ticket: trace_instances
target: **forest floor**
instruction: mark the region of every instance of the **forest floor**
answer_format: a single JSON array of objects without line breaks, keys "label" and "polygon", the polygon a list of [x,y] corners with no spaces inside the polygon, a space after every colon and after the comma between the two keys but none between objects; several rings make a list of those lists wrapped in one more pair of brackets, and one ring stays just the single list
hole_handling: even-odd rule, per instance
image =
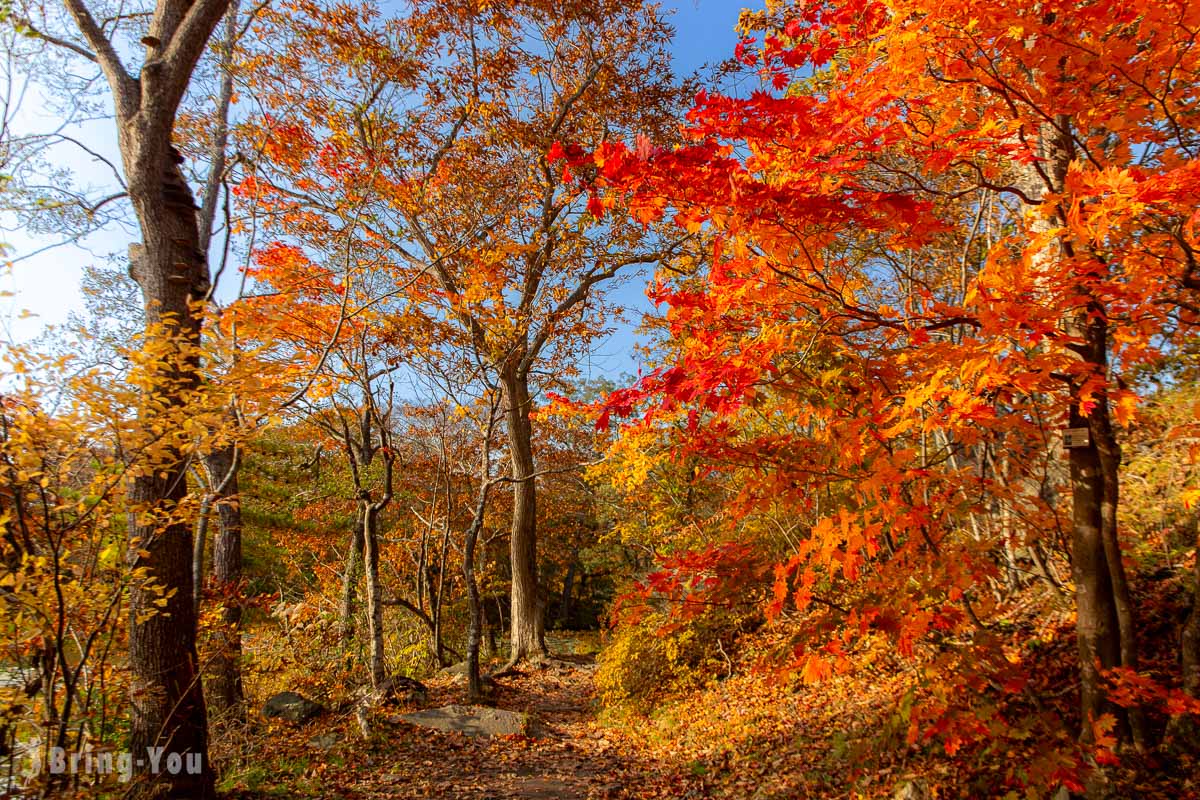
[{"label": "forest floor", "polygon": [[[571,655],[524,667],[520,673],[498,680],[489,706],[530,714],[536,738],[519,735],[478,737],[421,728],[397,719],[400,714],[417,706],[395,706],[375,710],[370,738],[363,738],[353,711],[328,715],[300,728],[271,723],[270,750],[253,759],[262,766],[241,770],[225,786],[230,800],[259,800],[270,797],[317,798],[442,798],[458,800],[611,800],[634,797],[642,798],[703,796],[688,785],[696,777],[638,753],[629,741],[597,722],[593,697],[594,657]],[[422,709],[463,703],[464,687],[446,675],[426,681],[430,694]],[[338,742],[327,748],[313,741],[323,737]]]},{"label": "forest floor", "polygon": [[[616,800],[711,797],[726,800],[763,800],[892,798],[906,783],[917,782],[920,791],[906,796],[934,798],[1061,797],[1063,776],[1049,768],[1070,757],[1074,747],[1076,672],[1074,628],[1072,616],[1033,605],[994,624],[993,635],[1004,637],[1028,682],[1020,693],[987,692],[1010,724],[952,748],[946,737],[910,736],[909,713],[938,699],[922,686],[923,659],[882,658],[868,671],[804,686],[767,668],[751,668],[762,636],[747,644],[744,664],[640,713],[601,709],[595,698],[595,664],[592,655],[563,655],[499,680],[488,705],[531,715],[535,738],[518,735],[480,738],[419,728],[398,718],[415,704],[375,708],[370,735],[365,738],[349,704],[300,727],[257,720],[244,732],[240,751],[223,735],[218,758],[226,800],[293,798],[500,800]],[[1200,762],[1185,754],[1153,753],[1125,758],[1112,775],[1115,797],[1149,800],[1195,800],[1200,797]],[[1188,597],[1179,569],[1142,578],[1141,628],[1149,642],[1167,642]],[[450,676],[441,674],[425,682],[430,692],[419,709],[464,703],[465,688]],[[1174,653],[1168,646],[1145,652],[1143,667],[1151,675],[1167,675],[1173,669]],[[1159,734],[1165,717],[1149,720]]]}]

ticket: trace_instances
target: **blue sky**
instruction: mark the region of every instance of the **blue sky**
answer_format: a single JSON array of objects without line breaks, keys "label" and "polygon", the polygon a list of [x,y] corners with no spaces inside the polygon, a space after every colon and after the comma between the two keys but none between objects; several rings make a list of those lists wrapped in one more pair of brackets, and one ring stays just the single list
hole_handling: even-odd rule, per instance
[{"label": "blue sky", "polygon": [[[674,10],[671,21],[676,30],[674,45],[674,65],[676,73],[682,76],[703,68],[707,64],[716,64],[732,56],[737,40],[734,27],[743,8],[761,6],[740,0],[682,0],[664,3],[665,8]],[[591,378],[604,376],[617,380],[623,375],[636,375],[642,365],[633,350],[637,340],[634,330],[642,313],[651,309],[652,305],[645,296],[646,278],[631,278],[612,293],[612,297],[630,310],[627,322],[617,327],[613,334],[595,344],[586,363],[578,365],[584,377]]]},{"label": "blue sky", "polygon": [[754,4],[739,0],[679,0],[679,2],[665,3],[665,7],[674,9],[672,23],[677,31],[674,45],[675,67],[677,73],[686,74],[698,68],[706,62],[717,63],[732,56],[737,39],[733,31],[741,10],[746,7],[760,7],[761,3]]},{"label": "blue sky", "polygon": [[[24,341],[38,335],[46,326],[62,323],[70,312],[83,307],[78,285],[84,265],[102,262],[108,254],[124,253],[131,238],[128,231],[107,231],[93,236],[80,247],[62,246],[15,264],[10,274],[0,274],[0,291],[13,293],[13,297],[0,297],[0,340]],[[681,0],[663,3],[677,32],[674,44],[675,73],[685,75],[730,57],[737,40],[733,30],[741,10],[749,4],[743,0]],[[615,377],[636,372],[639,365],[630,352],[635,339],[631,330],[639,312],[650,305],[644,296],[645,281],[633,279],[616,291],[617,300],[632,307],[631,324],[623,326],[607,340],[598,343],[588,364],[582,366],[586,375]],[[116,154],[109,123],[99,121],[89,126],[80,138],[86,138],[90,146],[114,158]],[[2,238],[12,248],[10,257],[17,257],[46,245],[49,241],[12,234]],[[111,180],[104,166],[82,159],[71,167],[84,176],[83,183]],[[47,122],[36,110],[29,113],[26,122],[32,128],[44,128]],[[22,311],[31,312],[32,317],[22,318]]]}]

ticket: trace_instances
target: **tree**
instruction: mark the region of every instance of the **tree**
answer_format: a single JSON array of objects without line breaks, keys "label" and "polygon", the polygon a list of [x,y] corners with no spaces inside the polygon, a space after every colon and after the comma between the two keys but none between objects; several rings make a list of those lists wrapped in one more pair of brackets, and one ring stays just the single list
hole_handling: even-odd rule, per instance
[{"label": "tree", "polygon": [[[111,92],[125,188],[143,239],[130,248],[130,272],[142,291],[146,317],[148,350],[165,345],[157,363],[145,374],[139,416],[145,429],[169,423],[199,384],[199,304],[208,296],[209,282],[206,254],[201,248],[193,193],[182,173],[171,138],[178,109],[210,36],[228,7],[228,0],[162,0],[154,5],[140,41],[146,51],[139,68],[132,73],[119,53],[129,45],[122,37],[140,32],[100,21],[82,0],[68,0],[65,5],[77,36],[52,34],[47,24],[23,14],[27,28],[41,38],[99,66]],[[185,442],[179,429],[167,426],[129,485],[131,557],[142,576],[130,589],[130,664],[133,672],[131,746],[137,754],[160,745],[173,752],[199,754],[204,767],[196,774],[161,775],[151,791],[165,796],[199,798],[213,795],[213,773],[207,761],[207,723],[195,645],[196,621],[192,598],[192,531],[176,510],[187,495]]]},{"label": "tree", "polygon": [[[1194,99],[1187,89],[1196,72],[1194,10],[1181,2],[1143,11],[1101,1],[1059,11],[1018,2],[991,7],[985,19],[963,4],[833,2],[775,6],[746,20],[747,33],[762,34],[738,47],[738,58],[761,73],[768,87],[743,99],[701,94],[689,117],[694,145],[674,152],[638,153],[613,144],[567,163],[580,174],[594,167],[597,187],[614,187],[643,215],[670,207],[681,226],[712,229],[718,240],[701,281],[664,282],[658,298],[668,303],[674,362],[648,377],[635,392],[614,394],[611,410],[628,413],[649,397],[665,412],[681,404],[691,409],[687,447],[714,465],[757,462],[767,473],[747,484],[738,503],[743,513],[785,500],[809,511],[823,499],[801,544],[778,568],[772,613],[781,614],[790,599],[805,610],[818,601],[814,581],[836,572],[857,587],[850,628],[895,630],[902,650],[931,627],[969,628],[978,621],[976,588],[993,573],[989,548],[1002,542],[982,534],[976,497],[994,498],[1030,521],[1026,541],[1036,542],[1038,523],[1055,520],[1053,498],[1033,496],[995,471],[1002,452],[1019,454],[1007,463],[1026,469],[1058,424],[1087,430],[1087,443],[1070,448],[1071,554],[1077,595],[1083,739],[1090,740],[1101,718],[1124,716],[1105,696],[1106,673],[1137,666],[1131,610],[1116,531],[1118,453],[1112,430],[1132,414],[1137,394],[1117,376],[1179,345],[1174,333],[1195,323],[1194,210],[1185,198],[1194,189]],[[818,678],[844,661],[831,645],[802,648],[799,667]],[[911,596],[899,581],[861,595],[865,563],[878,575],[927,575]],[[846,612],[833,610],[828,629],[846,631]]]},{"label": "tree", "polygon": [[479,702],[484,695],[480,663],[484,616],[476,570],[478,540],[485,523],[490,491],[506,477],[493,474],[493,438],[500,419],[501,394],[494,384],[487,387],[488,391],[477,406],[482,412],[479,437],[480,449],[477,479],[477,493],[465,531],[463,543],[462,570],[468,600],[468,623],[466,653],[467,701]]},{"label": "tree", "polygon": [[[505,393],[508,452],[514,471],[510,557],[512,568],[512,660],[543,652],[544,601],[537,570],[537,492],[532,413],[539,386],[602,329],[609,310],[597,293],[624,270],[663,259],[673,243],[646,236],[643,224],[609,214],[600,200],[570,183],[546,158],[559,140],[594,144],[640,131],[645,145],[671,140],[680,93],[671,76],[665,45],[670,33],[653,8],[631,0],[558,6],[519,2],[485,8],[416,2],[406,18],[377,23],[374,6],[333,11],[305,6],[305,16],[276,20],[272,40],[289,41],[289,53],[264,53],[258,60],[255,84],[270,112],[255,124],[251,139],[268,143],[257,171],[240,190],[258,204],[276,230],[316,248],[326,247],[332,231],[350,229],[382,255],[399,290],[417,298],[432,324],[455,323],[461,345],[497,373]],[[338,97],[325,94],[326,73],[311,75],[290,53],[309,52],[344,75]]]},{"label": "tree", "polygon": [[[7,753],[20,732],[37,731],[32,757],[46,764],[53,747],[77,755],[84,747],[83,729],[102,730],[122,692],[103,677],[115,668],[115,657],[125,641],[119,623],[127,577],[122,564],[121,487],[128,474],[119,453],[121,443],[133,443],[127,412],[134,393],[111,385],[109,376],[85,358],[37,356],[18,346],[6,346],[3,362],[7,385],[0,399],[0,605],[4,610],[0,649],[7,673],[19,677],[19,693],[6,692],[0,703],[0,745]],[[64,789],[72,776],[51,773],[38,776],[44,792]],[[0,782],[6,792],[20,790],[11,771]],[[76,368],[63,380],[64,367]]]},{"label": "tree", "polygon": [[395,465],[400,451],[394,437],[396,401],[393,375],[406,361],[406,350],[417,345],[385,312],[394,310],[377,289],[378,281],[371,277],[371,253],[359,254],[352,239],[347,245],[341,275],[315,266],[300,249],[277,243],[259,252],[255,278],[262,293],[237,307],[233,316],[243,319],[255,318],[263,326],[258,335],[272,341],[273,358],[289,362],[302,384],[287,400],[305,411],[305,419],[339,448],[349,468],[357,517],[343,576],[341,629],[345,639],[350,633],[349,617],[361,562],[365,575],[370,643],[370,670],[373,687],[381,688],[387,677],[383,614],[386,601],[380,579],[380,516],[391,503],[395,490]]}]

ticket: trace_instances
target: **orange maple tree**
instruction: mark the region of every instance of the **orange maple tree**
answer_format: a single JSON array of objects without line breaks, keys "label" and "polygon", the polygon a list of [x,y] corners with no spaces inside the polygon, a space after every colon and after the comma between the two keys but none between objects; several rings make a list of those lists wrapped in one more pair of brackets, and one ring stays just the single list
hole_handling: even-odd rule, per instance
[{"label": "orange maple tree", "polygon": [[[1115,433],[1137,410],[1137,387],[1120,377],[1171,352],[1193,334],[1200,277],[1195,260],[1197,9],[1180,1],[1143,9],[1113,2],[991,4],[985,15],[968,3],[844,1],[769,5],[745,17],[736,59],[762,77],[763,88],[741,97],[700,93],[688,117],[689,145],[666,152],[608,143],[595,150],[561,148],[568,170],[595,169],[593,186],[625,201],[641,219],[669,215],[682,227],[715,235],[713,250],[700,275],[662,277],[653,297],[668,306],[669,354],[666,365],[610,398],[599,423],[641,409],[643,431],[683,412],[688,429],[676,452],[701,456],[704,470],[739,475],[734,521],[788,508],[805,520],[803,532],[766,540],[775,565],[769,615],[812,612],[823,622],[797,635],[794,663],[811,680],[854,666],[854,656],[881,632],[906,655],[917,642],[962,636],[972,672],[959,679],[976,697],[992,677],[1009,674],[984,621],[998,608],[989,586],[1002,579],[1016,548],[1031,554],[1046,582],[1059,586],[1043,547],[1057,539],[1069,553],[1075,592],[1085,740],[1105,714],[1120,721],[1116,734],[1144,737],[1137,709],[1128,715],[1105,695],[1104,671],[1138,669],[1135,626],[1116,523],[1119,453]],[[989,730],[978,713],[957,727],[944,722],[959,702],[949,690],[923,721],[951,747]],[[1078,431],[1063,459],[1061,427]],[[684,577],[699,567],[685,560],[670,567]],[[704,551],[711,560],[736,549]]]}]

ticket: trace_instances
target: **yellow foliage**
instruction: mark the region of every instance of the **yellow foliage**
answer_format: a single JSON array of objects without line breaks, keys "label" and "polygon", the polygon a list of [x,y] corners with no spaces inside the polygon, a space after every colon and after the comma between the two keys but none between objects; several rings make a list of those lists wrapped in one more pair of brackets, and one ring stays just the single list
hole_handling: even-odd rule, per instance
[{"label": "yellow foliage", "polygon": [[660,702],[703,686],[712,680],[728,674],[733,638],[748,620],[746,613],[715,606],[711,610],[684,623],[672,624],[670,611],[655,611],[635,624],[625,624],[615,631],[601,653],[595,680],[599,697],[606,706],[619,706],[647,712]]}]

